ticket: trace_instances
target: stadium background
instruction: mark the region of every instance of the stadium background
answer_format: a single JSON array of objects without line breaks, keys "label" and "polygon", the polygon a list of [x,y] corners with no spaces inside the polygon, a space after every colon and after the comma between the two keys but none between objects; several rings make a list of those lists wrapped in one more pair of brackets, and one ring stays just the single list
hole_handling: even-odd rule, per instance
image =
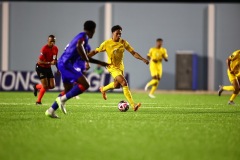
[{"label": "stadium background", "polygon": [[[148,52],[149,48],[155,45],[155,40],[160,37],[164,39],[164,47],[168,49],[169,59],[168,63],[163,62],[163,76],[159,88],[166,90],[175,90],[175,70],[176,52],[179,50],[193,50],[198,56],[198,90],[207,90],[208,63],[207,65],[208,35],[207,25],[208,21],[208,7],[209,3],[204,2],[194,3],[166,3],[150,2],[152,3],[141,2],[137,3],[129,2],[110,2],[112,6],[112,25],[120,24],[123,28],[123,32],[122,37],[127,40],[144,58]],[[61,55],[66,45],[73,36],[82,31],[84,21],[91,19],[97,23],[97,27],[95,35],[90,41],[93,50],[104,40],[104,12],[105,2],[46,2],[42,1],[38,2],[31,2],[27,1],[23,2],[9,1],[9,62],[8,71],[34,71],[34,67],[41,48],[46,42],[48,34],[55,34],[57,38],[56,44],[59,48],[59,55]],[[213,3],[215,7],[215,72],[213,73],[215,81],[214,88],[216,91],[219,84],[229,84],[228,78],[226,72],[226,67],[225,60],[233,51],[239,49],[240,25],[239,19],[240,13],[240,3]],[[129,75],[129,82],[132,89],[143,89],[146,83],[150,78],[149,67],[143,63],[135,59],[126,51],[125,58],[125,70]],[[2,2],[0,2],[0,19],[2,22]],[[0,50],[2,50],[2,32],[0,32]],[[103,59],[103,54],[96,56],[96,58]],[[2,62],[2,52],[1,53],[0,59]],[[2,24],[0,28],[2,31]]]}]

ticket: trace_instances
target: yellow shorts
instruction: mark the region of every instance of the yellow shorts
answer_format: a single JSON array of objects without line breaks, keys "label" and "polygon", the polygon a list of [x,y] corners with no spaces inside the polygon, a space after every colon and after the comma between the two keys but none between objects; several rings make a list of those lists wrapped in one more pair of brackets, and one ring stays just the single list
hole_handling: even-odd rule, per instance
[{"label": "yellow shorts", "polygon": [[236,75],[231,74],[229,70],[227,70],[227,72],[229,80],[231,83],[232,84],[234,80],[236,80],[237,77],[239,80],[240,76],[240,73],[239,73]]},{"label": "yellow shorts", "polygon": [[157,76],[159,76],[161,79],[162,75],[162,65],[158,63],[155,64],[154,62],[151,62],[150,67],[150,72],[152,77]]},{"label": "yellow shorts", "polygon": [[107,69],[111,75],[114,79],[118,76],[120,75],[124,76],[123,73],[123,71],[118,68],[111,67],[107,67]]}]

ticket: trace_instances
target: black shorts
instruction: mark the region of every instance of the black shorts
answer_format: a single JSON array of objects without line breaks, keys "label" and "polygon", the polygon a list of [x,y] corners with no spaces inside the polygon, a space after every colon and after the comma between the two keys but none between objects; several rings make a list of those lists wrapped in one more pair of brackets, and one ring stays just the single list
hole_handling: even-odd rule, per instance
[{"label": "black shorts", "polygon": [[50,78],[54,78],[54,77],[51,67],[50,68],[46,68],[42,67],[37,64],[36,63],[36,68],[35,69],[39,78],[39,79]]}]

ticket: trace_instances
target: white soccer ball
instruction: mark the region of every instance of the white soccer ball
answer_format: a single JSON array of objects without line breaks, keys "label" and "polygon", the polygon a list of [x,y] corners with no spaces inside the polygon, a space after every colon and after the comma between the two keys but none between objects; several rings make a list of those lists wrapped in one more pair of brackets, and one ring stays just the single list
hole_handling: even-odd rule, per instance
[{"label": "white soccer ball", "polygon": [[119,111],[124,112],[126,112],[129,108],[129,103],[123,100],[118,103],[118,107]]}]

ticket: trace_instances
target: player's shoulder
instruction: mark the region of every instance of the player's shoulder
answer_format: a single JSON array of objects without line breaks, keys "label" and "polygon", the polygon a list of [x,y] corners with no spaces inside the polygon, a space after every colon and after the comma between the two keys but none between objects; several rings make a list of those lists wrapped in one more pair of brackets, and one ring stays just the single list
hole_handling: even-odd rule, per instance
[{"label": "player's shoulder", "polygon": [[119,42],[123,44],[129,43],[128,42],[128,41],[122,38],[120,38]]},{"label": "player's shoulder", "polygon": [[237,55],[240,54],[240,50],[237,50],[233,52],[232,53],[231,55],[232,57]]},{"label": "player's shoulder", "polygon": [[43,51],[48,50],[48,45],[47,44],[43,46],[41,50],[43,53]]}]

